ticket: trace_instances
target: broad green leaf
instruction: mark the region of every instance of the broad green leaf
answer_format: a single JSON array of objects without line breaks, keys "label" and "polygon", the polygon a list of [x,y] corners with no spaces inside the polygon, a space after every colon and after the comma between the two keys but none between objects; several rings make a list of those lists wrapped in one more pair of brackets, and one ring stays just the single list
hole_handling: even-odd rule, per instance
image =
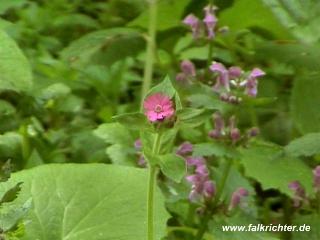
[{"label": "broad green leaf", "polygon": [[184,108],[178,111],[177,110],[178,123],[185,126],[192,127],[196,127],[202,125],[205,121],[209,119],[212,114],[213,113],[204,109],[188,108]]},{"label": "broad green leaf", "polygon": [[128,28],[112,28],[107,30],[102,30],[90,33],[75,41],[70,44],[67,48],[62,51],[62,58],[70,62],[72,66],[78,67],[82,67],[87,65],[91,63],[99,63],[110,66],[117,61],[126,57],[130,56],[134,56],[144,49],[144,41],[141,34],[136,30]]},{"label": "broad green leaf", "polygon": [[303,133],[320,132],[320,113],[319,109],[320,99],[320,95],[318,91],[319,87],[320,79],[320,74],[301,74],[296,77],[294,84],[291,99],[291,111],[293,118],[294,122],[300,131]]},{"label": "broad green leaf", "polygon": [[300,182],[305,189],[307,193],[311,195],[313,193],[312,184],[312,170],[299,159],[286,157],[282,153],[282,148],[274,145],[264,144],[252,144],[248,149],[241,149],[241,161],[245,169],[245,175],[255,179],[261,183],[263,189],[277,189],[291,196],[293,193],[288,187],[289,183],[296,180]]},{"label": "broad green leaf", "polygon": [[193,147],[193,156],[202,156],[206,157],[210,156],[223,157],[228,157],[233,158],[237,156],[238,154],[236,150],[235,150],[230,147],[228,147],[221,143],[215,142],[211,142],[213,143],[204,143],[194,144]]},{"label": "broad green leaf", "polygon": [[[141,169],[111,165],[95,164],[80,165],[72,164],[64,165],[52,164],[38,167],[13,174],[9,182],[4,186],[0,186],[0,193],[20,181],[24,182],[22,190],[16,201],[24,202],[32,196],[33,202],[33,207],[28,213],[24,220],[28,223],[23,240],[49,240],[82,240],[89,239],[96,240],[100,239],[107,240],[119,239],[146,240],[147,196],[147,182],[148,174],[145,169]],[[160,239],[164,235],[167,217],[162,196],[157,189],[155,196],[155,239]]]},{"label": "broad green leaf", "polygon": [[105,141],[106,142],[110,144],[116,144],[133,145],[134,141],[133,137],[132,137],[127,128],[119,123],[104,123],[106,124],[101,124],[98,128],[94,130],[94,134]]},{"label": "broad green leaf", "polygon": [[165,154],[167,155],[163,155],[159,156],[159,163],[161,171],[169,178],[177,182],[180,182],[185,175],[187,170],[185,160],[181,157],[177,155],[173,154]]},{"label": "broad green leaf", "polygon": [[[158,17],[157,26],[157,30],[160,31],[166,30],[175,27],[180,26],[185,8],[190,2],[190,0],[181,0],[177,1],[165,0],[159,0],[158,7],[158,12],[157,19]],[[130,21],[129,26],[139,27],[147,29],[148,28],[149,18],[149,13],[146,9],[143,13],[131,22]]]},{"label": "broad green leaf", "polygon": [[[209,51],[208,47],[206,46],[204,47],[194,47],[186,49],[178,55],[180,60],[190,59],[201,60],[205,61],[208,59]],[[228,63],[232,63],[233,59],[231,54],[229,50],[228,52],[227,50],[215,47],[215,48],[214,52],[212,56],[214,59],[218,59],[224,62]]]},{"label": "broad green leaf", "polygon": [[287,145],[284,150],[289,155],[297,157],[302,156],[312,156],[320,153],[320,133],[311,133],[294,140]]},{"label": "broad green leaf", "polygon": [[0,31],[0,90],[11,90],[20,92],[23,91],[27,91],[31,89],[32,83],[32,76],[30,64],[17,45],[4,31]]},{"label": "broad green leaf", "polygon": [[229,26],[231,30],[240,30],[248,28],[260,28],[269,31],[277,37],[282,38],[288,38],[288,34],[286,29],[280,25],[278,21],[269,8],[264,5],[261,0],[254,0],[256,1],[248,0],[238,0],[233,3],[232,7],[228,8],[221,12],[219,16],[219,23],[222,27],[223,25]]},{"label": "broad green leaf", "polygon": [[282,63],[288,64],[293,66],[298,69],[309,69],[315,71],[319,71],[320,69],[319,64],[320,66],[320,47],[315,44],[305,44],[298,42],[294,42],[287,41],[289,42],[269,42],[257,43],[256,48],[256,56],[259,60],[263,61],[266,59],[274,59]]},{"label": "broad green leaf", "polygon": [[313,0],[262,0],[269,8],[274,14],[282,25],[292,33],[299,41],[307,43],[314,43],[319,41],[320,37],[320,31],[318,27],[319,20],[320,6],[320,2]]},{"label": "broad green leaf", "polygon": [[[293,224],[297,226],[299,228],[304,228],[304,230],[298,231],[294,231],[292,235],[292,239],[295,240],[305,240],[303,239],[309,240],[313,240],[320,239],[320,228],[319,230],[320,223],[320,219],[319,214],[313,213],[314,214],[304,215],[295,215],[295,219],[293,220]],[[305,231],[305,226],[310,226],[310,231]]]},{"label": "broad green leaf", "polygon": [[129,129],[138,130],[147,130],[152,131],[153,129],[153,128],[152,124],[148,121],[145,115],[141,113],[124,113],[126,114],[117,115],[113,117],[114,120],[118,122],[124,126]]},{"label": "broad green leaf", "polygon": [[2,208],[0,208],[0,229],[2,229],[5,231],[11,231],[22,219],[22,218],[26,216],[27,212],[31,209],[32,205],[32,199],[30,198],[20,205],[13,203]]}]

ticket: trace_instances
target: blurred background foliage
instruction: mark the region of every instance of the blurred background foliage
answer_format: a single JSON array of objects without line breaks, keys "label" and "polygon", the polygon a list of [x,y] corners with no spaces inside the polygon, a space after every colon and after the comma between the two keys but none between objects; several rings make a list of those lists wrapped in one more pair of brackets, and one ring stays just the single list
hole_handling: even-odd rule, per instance
[{"label": "blurred background foliage", "polygon": [[[138,157],[133,142],[139,136],[134,132],[128,134],[128,129],[116,123],[104,126],[100,124],[113,122],[112,115],[137,111],[139,107],[145,54],[146,33],[148,25],[147,3],[143,0],[0,0],[0,166],[10,158],[16,170],[29,168],[46,163],[90,163],[97,162],[136,166]],[[259,83],[259,97],[252,108],[244,106],[237,113],[241,129],[259,125],[262,139],[273,143],[242,150],[243,158],[238,166],[233,166],[226,188],[225,198],[230,198],[234,187],[245,186],[252,194],[249,201],[258,203],[248,208],[254,217],[245,222],[252,223],[258,220],[266,224],[282,215],[289,223],[302,224],[310,222],[315,226],[319,225],[318,215],[305,213],[310,210],[303,209],[298,219],[290,218],[294,215],[286,207],[284,194],[292,195],[287,183],[296,178],[301,178],[308,194],[312,192],[311,168],[320,162],[319,151],[319,134],[308,135],[289,144],[293,140],[303,135],[320,131],[320,96],[319,92],[320,72],[320,2],[316,0],[213,0],[218,9],[219,27],[228,26],[229,30],[222,34],[218,34],[214,42],[214,59],[228,66],[237,65],[246,69],[259,67],[268,73]],[[208,63],[209,50],[206,41],[194,42],[189,31],[180,21],[191,12],[201,17],[208,0],[159,0],[158,31],[154,83],[159,83],[167,73],[173,78],[178,73],[181,60],[191,59],[199,71],[205,71]],[[177,222],[190,227],[188,216],[195,211],[186,199],[190,186],[175,184],[162,179],[162,189],[166,196],[167,208],[173,217],[169,221],[169,226],[175,226]],[[207,142],[207,132],[212,126],[208,124],[201,129],[187,127],[178,131],[178,141],[188,140],[195,144],[195,155],[210,156],[220,153],[222,158],[229,154],[230,149],[222,149]],[[204,107],[211,109],[223,109],[227,107],[211,95],[213,89],[196,86],[190,90],[180,89],[181,99],[188,101],[192,107]],[[245,218],[236,214],[228,219],[222,214],[215,218],[214,223],[243,223]],[[273,161],[273,157],[279,153],[279,148],[290,156],[281,156],[283,161]],[[219,180],[223,163],[214,169],[215,178]],[[319,239],[319,232],[315,232],[304,236],[310,239]],[[221,234],[220,239],[235,238],[234,234],[228,235]],[[294,233],[292,239],[303,239],[299,233]],[[242,167],[250,178],[242,177]],[[168,135],[168,139],[177,133],[172,130]],[[244,239],[253,238],[244,232]],[[282,239],[291,239],[283,232]],[[210,77],[199,81],[210,82]],[[173,190],[183,194],[171,194]]]},{"label": "blurred background foliage", "polygon": [[[93,134],[93,129],[103,122],[110,122],[113,115],[125,112],[131,112],[139,108],[140,91],[145,51],[145,34],[148,22],[145,0],[68,0],[1,0],[0,5],[0,41],[1,45],[0,58],[0,88],[0,160],[5,162],[9,157],[18,169],[27,168],[44,163],[61,162],[109,162],[113,159],[124,159],[132,155],[133,149],[127,149],[128,154],[122,154],[115,148],[106,152],[107,143]],[[272,103],[258,107],[256,116],[241,115],[243,124],[256,121],[261,128],[263,138],[285,146],[290,140],[302,134],[320,130],[320,119],[318,86],[320,62],[320,30],[318,26],[320,6],[320,2],[316,0],[217,0],[213,3],[218,6],[219,26],[228,26],[231,31],[217,37],[214,48],[214,58],[228,65],[239,65],[247,68],[260,66],[267,72],[267,76],[259,84],[260,97],[271,97],[275,99]],[[175,74],[178,70],[180,60],[191,59],[200,68],[206,66],[208,50],[203,43],[193,43],[189,32],[180,22],[190,12],[200,15],[204,6],[209,3],[204,0],[160,0],[159,12],[155,82],[160,81],[165,73]],[[13,61],[1,65],[4,54]],[[195,105],[201,105],[204,99],[194,97]]]}]

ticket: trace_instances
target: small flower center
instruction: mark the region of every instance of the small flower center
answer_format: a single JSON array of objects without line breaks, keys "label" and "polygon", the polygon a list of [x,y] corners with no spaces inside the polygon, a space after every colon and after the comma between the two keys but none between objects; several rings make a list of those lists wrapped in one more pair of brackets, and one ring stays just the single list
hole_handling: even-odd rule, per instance
[{"label": "small flower center", "polygon": [[156,105],[154,110],[157,114],[158,113],[162,112],[162,106],[158,104],[159,105]]}]

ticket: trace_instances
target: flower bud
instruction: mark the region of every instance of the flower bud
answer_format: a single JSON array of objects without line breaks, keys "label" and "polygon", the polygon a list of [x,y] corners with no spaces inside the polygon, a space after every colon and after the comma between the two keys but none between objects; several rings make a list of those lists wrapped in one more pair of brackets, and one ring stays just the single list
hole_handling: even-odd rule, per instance
[{"label": "flower bud", "polygon": [[187,15],[183,21],[183,23],[191,28],[193,35],[194,39],[197,39],[199,37],[200,31],[200,22],[198,18],[192,14]]},{"label": "flower bud", "polygon": [[187,76],[195,77],[196,75],[196,69],[193,63],[189,60],[185,60],[181,62],[180,67],[182,72]]},{"label": "flower bud", "polygon": [[244,188],[241,187],[239,188],[232,194],[231,201],[229,206],[229,210],[233,209],[238,206],[243,198],[248,196],[249,194],[248,190],[247,190]]},{"label": "flower bud", "polygon": [[193,149],[193,145],[189,142],[185,142],[181,144],[176,152],[177,155],[184,156],[188,154],[192,153]]},{"label": "flower bud", "polygon": [[205,182],[204,185],[204,196],[208,199],[210,199],[214,197],[216,191],[216,187],[213,181],[209,180]]}]

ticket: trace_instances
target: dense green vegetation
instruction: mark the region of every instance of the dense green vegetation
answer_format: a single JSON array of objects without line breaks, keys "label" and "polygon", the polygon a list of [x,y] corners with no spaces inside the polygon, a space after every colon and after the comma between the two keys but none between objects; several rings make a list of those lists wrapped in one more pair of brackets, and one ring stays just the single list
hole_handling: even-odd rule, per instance
[{"label": "dense green vegetation", "polygon": [[[315,0],[96,0],[0,0],[0,240],[88,240],[199,240],[250,239],[320,240],[320,36],[320,2]],[[309,225],[311,231],[224,232],[221,226],[258,224]]]}]

